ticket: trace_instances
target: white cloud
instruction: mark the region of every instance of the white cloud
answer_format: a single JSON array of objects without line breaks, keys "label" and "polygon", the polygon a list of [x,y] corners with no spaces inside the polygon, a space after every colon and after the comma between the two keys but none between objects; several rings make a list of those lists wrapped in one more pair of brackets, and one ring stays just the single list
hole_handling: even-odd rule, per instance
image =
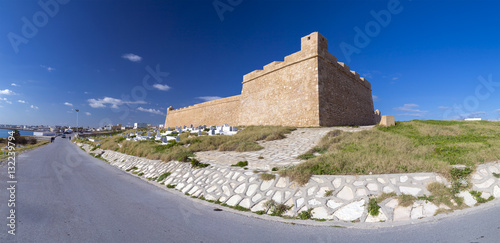
[{"label": "white cloud", "polygon": [[157,84],[154,84],[153,87],[159,90],[163,91],[167,91],[171,88],[167,85]]},{"label": "white cloud", "polygon": [[400,78],[398,77],[393,77],[392,80],[396,80]]},{"label": "white cloud", "polygon": [[50,72],[55,70],[55,68],[49,66],[41,65],[40,66],[40,67],[45,69]]},{"label": "white cloud", "polygon": [[33,109],[38,110],[39,108],[37,106],[31,105],[30,107]]},{"label": "white cloud", "polygon": [[379,99],[379,97],[375,95],[372,95],[373,102],[374,101],[378,101]]},{"label": "white cloud", "polygon": [[13,95],[16,93],[8,89],[4,89],[6,90],[0,90],[0,95]]},{"label": "white cloud", "polygon": [[89,92],[85,91],[84,94],[89,94]]},{"label": "white cloud", "polygon": [[131,53],[127,53],[127,54],[122,55],[122,58],[126,59],[132,62],[140,62],[142,59],[143,58],[139,56]]},{"label": "white cloud", "polygon": [[441,110],[446,110],[451,109],[451,107],[443,106],[439,106],[438,109]]},{"label": "white cloud", "polygon": [[11,83],[11,86],[17,87],[21,86],[15,83]]},{"label": "white cloud", "polygon": [[218,96],[203,96],[201,97],[197,97],[195,98],[200,99],[206,102],[206,101],[210,101],[220,99],[222,98]]},{"label": "white cloud", "polygon": [[19,103],[23,103],[23,104],[27,102],[23,100],[18,100]]},{"label": "white cloud", "polygon": [[163,112],[162,112],[159,110],[154,109],[150,108],[151,109],[146,109],[142,107],[138,107],[137,110],[145,112],[147,112],[160,115],[164,115]]},{"label": "white cloud", "polygon": [[91,116],[91,113],[90,112],[86,112],[84,113],[88,116]]},{"label": "white cloud", "polygon": [[10,101],[5,100],[6,103],[11,104],[13,103]]},{"label": "white cloud", "polygon": [[7,101],[7,98],[4,98],[0,97],[0,101],[3,100],[3,101]]},{"label": "white cloud", "polygon": [[111,108],[113,108],[117,109],[120,105],[129,104],[148,104],[144,101],[122,101],[124,100],[109,97],[105,97],[102,99],[88,99],[89,105],[93,108],[105,108],[107,104],[111,105]]},{"label": "white cloud", "polygon": [[65,101],[64,105],[72,107],[74,105],[72,103],[66,102]]},{"label": "white cloud", "polygon": [[421,110],[415,108],[420,106],[416,105],[418,104],[404,104],[403,107],[398,107],[392,108],[397,111],[405,112],[407,113],[397,114],[400,116],[413,116],[420,117],[424,116],[429,112]]}]

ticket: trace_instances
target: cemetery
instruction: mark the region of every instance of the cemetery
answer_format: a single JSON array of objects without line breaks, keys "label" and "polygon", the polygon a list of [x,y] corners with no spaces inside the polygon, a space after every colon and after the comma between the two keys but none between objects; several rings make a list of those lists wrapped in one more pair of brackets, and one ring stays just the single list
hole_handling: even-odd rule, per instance
[{"label": "cemetery", "polygon": [[195,134],[198,136],[204,136],[227,135],[235,135],[238,131],[238,127],[229,126],[227,123],[222,126],[212,126],[200,125],[196,127],[192,125],[188,127],[189,126],[181,126],[173,128],[168,127],[166,131],[162,132],[158,129],[154,129],[150,131],[131,131],[130,133],[126,133],[122,134],[123,138],[124,138],[128,141],[156,141],[162,145],[167,145],[169,141],[180,142],[180,136],[182,133]]}]

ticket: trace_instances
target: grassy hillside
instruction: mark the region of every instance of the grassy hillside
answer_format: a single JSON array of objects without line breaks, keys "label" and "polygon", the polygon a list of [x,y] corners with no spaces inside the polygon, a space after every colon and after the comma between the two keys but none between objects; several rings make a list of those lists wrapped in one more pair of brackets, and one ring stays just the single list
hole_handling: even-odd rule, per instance
[{"label": "grassy hillside", "polygon": [[418,172],[437,172],[448,176],[450,170],[449,165],[462,164],[472,168],[477,164],[500,160],[500,122],[480,121],[436,121],[430,120],[424,121],[414,120],[405,122],[398,122],[392,127],[378,127],[365,131],[353,133],[344,132],[336,130],[327,134],[318,145],[306,153],[300,156],[306,162],[282,171],[281,174],[301,183],[306,183],[313,174],[321,175],[344,174],[372,174]]}]

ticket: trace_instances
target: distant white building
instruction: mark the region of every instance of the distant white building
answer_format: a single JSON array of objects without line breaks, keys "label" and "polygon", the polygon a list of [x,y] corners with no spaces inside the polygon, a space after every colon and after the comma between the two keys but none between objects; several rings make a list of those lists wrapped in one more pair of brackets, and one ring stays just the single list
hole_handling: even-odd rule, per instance
[{"label": "distant white building", "polygon": [[483,119],[479,118],[466,118],[463,120],[468,121],[480,121]]},{"label": "distant white building", "polygon": [[158,128],[164,128],[164,124],[160,124],[159,123]]},{"label": "distant white building", "polygon": [[134,129],[147,128],[148,124],[146,123],[134,123]]}]

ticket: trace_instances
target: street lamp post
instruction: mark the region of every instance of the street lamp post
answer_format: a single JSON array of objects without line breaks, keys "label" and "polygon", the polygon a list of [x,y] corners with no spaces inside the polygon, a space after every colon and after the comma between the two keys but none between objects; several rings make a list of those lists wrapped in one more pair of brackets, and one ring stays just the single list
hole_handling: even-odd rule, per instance
[{"label": "street lamp post", "polygon": [[79,109],[76,109],[77,117],[77,135],[78,133],[78,128],[79,130],[78,125],[78,115]]}]

